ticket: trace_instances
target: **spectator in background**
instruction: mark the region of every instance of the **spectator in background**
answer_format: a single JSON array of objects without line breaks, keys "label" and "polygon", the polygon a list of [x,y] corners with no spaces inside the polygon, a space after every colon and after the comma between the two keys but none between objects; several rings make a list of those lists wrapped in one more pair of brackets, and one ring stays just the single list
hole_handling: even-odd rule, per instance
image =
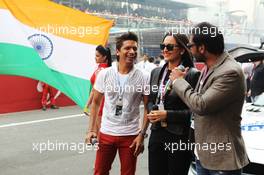
[{"label": "spectator in background", "polygon": [[251,102],[251,99],[249,91],[250,91],[250,82],[253,71],[254,65],[253,63],[243,63],[242,65],[242,69],[244,73],[246,81],[246,102]]},{"label": "spectator in background", "polygon": [[[156,66],[153,62],[154,62],[154,58],[152,57],[150,57],[146,54],[143,55],[143,60],[136,64],[136,67],[143,71],[148,73],[149,75],[151,71],[155,68],[156,68]],[[152,62],[150,62],[149,58],[150,59],[151,59]]]},{"label": "spectator in background", "polygon": [[[98,65],[97,69],[95,71],[91,77],[90,79],[93,86],[94,84],[97,76],[100,71],[108,67],[111,67],[112,62],[110,49],[108,48],[106,48],[101,45],[100,45],[96,47],[96,51],[95,58],[96,62]],[[100,126],[101,118],[103,110],[104,100],[103,98],[102,101],[99,112],[97,122],[97,127],[99,128]],[[93,99],[94,94],[94,90],[92,89],[87,105],[86,104],[87,111],[84,112],[87,114],[88,114],[89,109]]]},{"label": "spectator in background", "polygon": [[57,90],[51,86],[43,82],[40,82],[39,80],[37,87],[38,91],[41,92],[42,92],[41,105],[42,103],[42,110],[45,111],[46,111],[48,106],[49,104],[51,109],[56,109],[60,108],[56,105],[56,100],[58,96],[59,96],[61,92]]},{"label": "spectator in background", "polygon": [[251,97],[252,102],[255,102],[260,94],[264,92],[264,67],[263,60],[259,61],[252,62],[254,63],[254,66],[250,82],[250,89],[248,95],[248,96],[252,96]]},{"label": "spectator in background", "polygon": [[158,59],[157,58],[154,62],[154,63],[158,68],[160,64],[160,60]]},{"label": "spectator in background", "polygon": [[154,57],[150,56],[152,57],[149,57],[148,61],[151,63],[154,63]]},{"label": "spectator in background", "polygon": [[158,57],[160,58],[160,62],[159,66],[162,67],[163,67],[163,66],[166,62],[165,63],[164,57],[165,56],[161,55]]}]

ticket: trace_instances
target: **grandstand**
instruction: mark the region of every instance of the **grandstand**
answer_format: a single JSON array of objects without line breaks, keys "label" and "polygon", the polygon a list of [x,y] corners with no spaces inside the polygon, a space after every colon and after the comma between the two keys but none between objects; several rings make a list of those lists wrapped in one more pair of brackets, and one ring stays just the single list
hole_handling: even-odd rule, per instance
[{"label": "grandstand", "polygon": [[155,0],[54,0],[55,2],[85,11],[92,13],[103,13],[107,14],[126,15],[137,17],[156,18],[161,19],[180,20],[187,19],[187,8],[197,7],[198,6],[188,3],[183,3],[182,1],[162,0],[157,1]]},{"label": "grandstand", "polygon": [[125,31],[132,31],[138,34],[139,38],[139,54],[147,53],[148,54],[155,57],[160,55],[159,45],[165,32],[174,27],[183,27],[192,25],[192,22],[187,20],[187,12],[189,8],[197,7],[199,5],[195,5],[188,3],[184,3],[183,1],[161,0],[158,1],[154,0],[54,0],[55,2],[74,8],[81,10],[89,14],[93,14],[99,16],[109,19],[114,19],[116,24],[114,28],[112,28],[110,38],[108,43],[111,49],[115,50],[114,42],[114,38],[121,33]]}]

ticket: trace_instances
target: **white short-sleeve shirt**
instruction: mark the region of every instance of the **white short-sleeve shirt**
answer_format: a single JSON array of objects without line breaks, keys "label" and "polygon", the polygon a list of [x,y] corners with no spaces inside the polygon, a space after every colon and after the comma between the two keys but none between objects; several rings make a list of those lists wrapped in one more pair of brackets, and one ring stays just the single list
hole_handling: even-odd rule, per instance
[{"label": "white short-sleeve shirt", "polygon": [[101,124],[100,132],[111,135],[118,136],[137,135],[139,131],[140,108],[139,107],[142,99],[142,95],[149,95],[149,75],[144,73],[140,70],[136,68],[133,68],[123,82],[124,86],[122,86],[124,90],[122,97],[123,100],[122,115],[115,115],[116,110],[116,106],[119,96],[121,87],[120,82],[122,77],[118,71],[117,66],[113,66],[103,70],[99,72],[94,87],[94,89],[100,92],[100,93],[104,93],[105,99],[103,110],[103,114]]}]

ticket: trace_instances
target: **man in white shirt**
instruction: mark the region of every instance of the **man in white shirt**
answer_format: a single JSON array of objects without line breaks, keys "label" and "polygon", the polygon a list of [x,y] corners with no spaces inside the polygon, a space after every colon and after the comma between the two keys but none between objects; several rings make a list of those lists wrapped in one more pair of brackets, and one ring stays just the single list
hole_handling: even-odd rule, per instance
[{"label": "man in white shirt", "polygon": [[[147,96],[149,92],[148,87],[149,80],[148,76],[138,69],[134,67],[134,62],[137,57],[138,38],[134,33],[128,32],[117,38],[116,43],[116,48],[118,61],[117,65],[103,70],[99,73],[94,86],[95,93],[91,107],[91,115],[86,142],[92,143],[92,138],[97,138],[96,123],[96,119],[98,116],[99,107],[103,96],[105,96],[105,103],[104,105],[101,126],[98,138],[99,144],[99,149],[97,150],[94,175],[108,175],[117,151],[118,150],[121,164],[121,175],[134,175],[136,170],[136,163],[137,157],[143,150],[143,142],[148,124],[146,115],[147,113]],[[144,104],[144,121],[140,130],[139,126],[140,113],[139,109],[140,103],[143,98]]]}]

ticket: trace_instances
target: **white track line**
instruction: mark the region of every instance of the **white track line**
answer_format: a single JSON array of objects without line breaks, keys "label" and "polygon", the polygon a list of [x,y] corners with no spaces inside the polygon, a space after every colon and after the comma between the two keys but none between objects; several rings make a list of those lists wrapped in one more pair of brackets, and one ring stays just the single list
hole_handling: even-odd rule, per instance
[{"label": "white track line", "polygon": [[85,116],[85,114],[77,114],[73,115],[63,116],[59,117],[46,119],[39,120],[29,121],[16,123],[12,123],[3,125],[0,125],[0,128],[3,128],[15,126],[26,125],[35,123],[46,122],[56,120],[58,120],[72,118],[83,116]]}]

